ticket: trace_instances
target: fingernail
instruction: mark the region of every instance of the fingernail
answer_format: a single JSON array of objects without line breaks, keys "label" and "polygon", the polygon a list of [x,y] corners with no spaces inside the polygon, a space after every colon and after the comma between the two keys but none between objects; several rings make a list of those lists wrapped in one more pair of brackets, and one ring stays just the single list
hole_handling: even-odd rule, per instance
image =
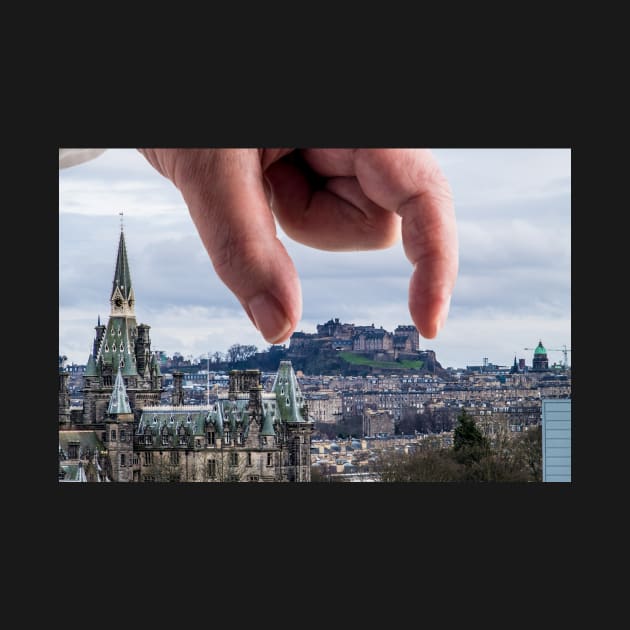
[{"label": "fingernail", "polygon": [[451,300],[451,296],[449,296],[444,305],[441,312],[438,322],[437,329],[437,333],[441,330],[445,323],[449,313]]},{"label": "fingernail", "polygon": [[291,329],[291,322],[286,316],[283,309],[274,297],[268,294],[259,294],[247,302],[249,309],[257,327],[265,339],[270,343],[277,343],[285,338]]}]

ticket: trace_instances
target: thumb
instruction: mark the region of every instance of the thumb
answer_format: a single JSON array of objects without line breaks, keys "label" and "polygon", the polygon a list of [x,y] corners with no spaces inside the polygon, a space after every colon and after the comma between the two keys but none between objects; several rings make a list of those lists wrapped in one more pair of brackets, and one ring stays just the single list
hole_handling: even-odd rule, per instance
[{"label": "thumb", "polygon": [[238,299],[254,324],[269,343],[279,343],[288,339],[300,320],[302,311],[301,287],[294,264],[276,234],[276,226],[265,192],[259,155],[257,149],[158,149],[141,151],[153,166],[172,181],[180,190],[217,274]]}]

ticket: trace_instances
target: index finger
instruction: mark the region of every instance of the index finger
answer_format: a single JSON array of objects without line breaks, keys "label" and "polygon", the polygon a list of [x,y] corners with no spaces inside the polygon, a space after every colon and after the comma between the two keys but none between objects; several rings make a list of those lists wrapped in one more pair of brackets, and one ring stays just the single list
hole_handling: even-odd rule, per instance
[{"label": "index finger", "polygon": [[409,308],[412,319],[424,338],[434,338],[446,320],[452,292],[456,281],[458,269],[458,241],[453,199],[451,189],[433,154],[427,149],[358,149],[352,152],[353,170],[365,194],[378,205],[398,213],[402,218],[402,237],[405,254],[414,266],[409,288]]}]

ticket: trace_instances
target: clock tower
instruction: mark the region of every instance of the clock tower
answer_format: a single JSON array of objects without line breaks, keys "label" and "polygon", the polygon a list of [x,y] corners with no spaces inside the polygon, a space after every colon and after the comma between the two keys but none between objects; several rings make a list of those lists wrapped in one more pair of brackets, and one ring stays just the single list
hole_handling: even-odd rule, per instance
[{"label": "clock tower", "polygon": [[162,391],[162,378],[151,351],[149,332],[150,326],[137,323],[135,311],[135,296],[131,277],[124,232],[122,223],[110,299],[110,311],[107,325],[101,325],[99,317],[92,354],[89,359],[84,380],[84,399],[81,425],[104,425],[108,416],[107,410],[117,377],[120,371],[133,415],[139,420],[142,406],[159,404]]}]

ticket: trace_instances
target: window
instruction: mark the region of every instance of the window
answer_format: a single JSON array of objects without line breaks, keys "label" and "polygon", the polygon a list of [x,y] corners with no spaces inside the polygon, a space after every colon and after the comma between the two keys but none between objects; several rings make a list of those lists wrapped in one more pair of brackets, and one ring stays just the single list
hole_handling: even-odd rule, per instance
[{"label": "window", "polygon": [[212,479],[216,477],[216,461],[213,459],[209,459],[207,463],[208,465],[208,477]]},{"label": "window", "polygon": [[152,445],[153,441],[153,439],[151,435],[145,435],[144,438],[144,444],[147,445]]},{"label": "window", "polygon": [[116,440],[116,430],[111,430],[111,440]]},{"label": "window", "polygon": [[124,453],[121,453],[120,456],[120,466],[123,467],[126,465],[126,458]]},{"label": "window", "polygon": [[69,444],[68,449],[68,458],[71,459],[77,459],[78,457],[78,444]]},{"label": "window", "polygon": [[171,451],[170,454],[170,463],[175,465],[179,464],[179,452],[177,451]]},{"label": "window", "polygon": [[214,446],[216,442],[215,437],[215,433],[214,431],[210,431],[208,432],[207,433],[207,441],[209,446]]},{"label": "window", "polygon": [[238,445],[242,445],[243,443],[243,434],[242,432],[238,432],[237,435],[237,443]]},{"label": "window", "polygon": [[200,439],[196,439],[195,442],[195,447],[197,448],[201,448],[201,441]]},{"label": "window", "polygon": [[225,431],[224,436],[224,441],[226,445],[231,443],[231,432],[229,431]]},{"label": "window", "polygon": [[247,466],[251,467],[252,465],[252,456],[251,452],[248,452],[247,455]]},{"label": "window", "polygon": [[271,453],[267,453],[267,465],[268,467],[273,466],[273,454]]},{"label": "window", "polygon": [[139,457],[138,453],[134,453],[133,456],[133,465],[138,465],[139,463]]},{"label": "window", "polygon": [[162,445],[168,445],[169,443],[169,438],[168,434],[164,433],[162,435]]},{"label": "window", "polygon": [[152,464],[152,452],[144,452],[144,465],[147,466]]},{"label": "window", "polygon": [[155,477],[151,475],[146,475],[144,476],[143,477],[143,481],[146,482],[155,482]]},{"label": "window", "polygon": [[248,481],[253,482],[258,482],[259,480],[259,476],[257,475],[251,475],[248,477]]},{"label": "window", "polygon": [[188,442],[187,440],[187,436],[185,435],[180,435],[179,438],[179,445],[182,446],[186,446]]},{"label": "window", "polygon": [[126,439],[126,434],[125,430],[121,429],[120,432],[120,441],[125,441]]},{"label": "window", "polygon": [[231,452],[229,455],[229,462],[230,466],[234,466],[232,467],[238,466],[239,454],[236,452]]}]

